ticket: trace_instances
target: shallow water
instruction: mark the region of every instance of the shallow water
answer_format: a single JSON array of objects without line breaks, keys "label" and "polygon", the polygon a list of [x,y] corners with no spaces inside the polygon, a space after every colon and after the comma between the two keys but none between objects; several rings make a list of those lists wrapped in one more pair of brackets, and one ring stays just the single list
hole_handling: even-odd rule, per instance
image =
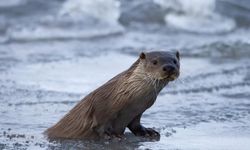
[{"label": "shallow water", "polygon": [[[244,2],[236,3],[232,0],[224,1],[220,0],[216,1],[210,0],[203,2],[191,0],[197,5],[204,9],[194,9],[185,0],[171,1],[156,0],[138,1],[132,1],[96,0],[82,2],[78,0],[68,1],[56,1],[45,3],[41,0],[12,0],[8,2],[0,2],[0,99],[0,149],[138,149],[248,149],[250,145],[250,52],[250,31],[245,25],[249,21],[243,14],[250,10],[245,6],[244,13],[237,7]],[[73,140],[47,141],[41,133],[56,122],[77,103],[80,99],[115,75],[126,69],[137,59],[139,52],[146,50],[169,50],[179,49],[182,55],[181,60],[181,74],[178,80],[171,83],[161,92],[155,104],[143,114],[142,123],[148,127],[153,127],[162,134],[160,141],[153,141],[133,136],[127,129],[125,141],[89,141]],[[238,13],[237,17],[232,14],[225,15],[223,7],[230,4],[232,12]],[[144,15],[149,6],[152,10],[150,14]],[[196,24],[192,24],[197,14],[199,19]],[[151,19],[150,15],[158,15],[159,19]],[[33,9],[38,5],[42,7],[38,9]],[[42,11],[43,7],[47,9],[46,13]],[[245,20],[243,24],[240,18]],[[130,13],[132,9],[134,13]]]}]

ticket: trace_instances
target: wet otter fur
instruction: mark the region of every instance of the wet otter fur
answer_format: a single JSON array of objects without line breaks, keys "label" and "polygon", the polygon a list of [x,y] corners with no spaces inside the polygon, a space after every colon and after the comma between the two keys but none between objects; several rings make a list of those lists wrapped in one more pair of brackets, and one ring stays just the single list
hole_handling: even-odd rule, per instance
[{"label": "wet otter fur", "polygon": [[145,53],[142,52],[136,62],[127,70],[119,74],[100,87],[89,94],[83,99],[68,113],[57,123],[53,126],[45,131],[45,134],[50,138],[74,138],[87,139],[122,137],[127,126],[136,136],[152,137],[159,138],[160,134],[151,128],[146,128],[140,124],[140,120],[144,111],[153,105],[160,91],[171,81],[175,80],[179,75],[180,62],[179,64],[179,52],[159,51]]}]

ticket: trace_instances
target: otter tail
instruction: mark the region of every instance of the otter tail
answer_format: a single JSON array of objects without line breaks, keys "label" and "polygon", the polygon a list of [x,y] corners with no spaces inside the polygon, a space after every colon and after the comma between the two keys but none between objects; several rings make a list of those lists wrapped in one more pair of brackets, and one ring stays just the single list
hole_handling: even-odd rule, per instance
[{"label": "otter tail", "polygon": [[45,132],[45,133],[48,137],[49,138],[78,138],[91,137],[96,136],[93,134],[95,134],[93,130],[92,130],[94,125],[93,118],[92,120],[93,108],[91,102],[90,102],[86,100],[83,100],[79,103],[67,114],[56,124],[50,128],[48,128]]}]

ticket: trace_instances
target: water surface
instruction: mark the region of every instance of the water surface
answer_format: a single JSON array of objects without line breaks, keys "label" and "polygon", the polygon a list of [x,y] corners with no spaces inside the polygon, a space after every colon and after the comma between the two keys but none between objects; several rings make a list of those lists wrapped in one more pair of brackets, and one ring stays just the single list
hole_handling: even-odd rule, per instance
[{"label": "water surface", "polygon": [[[124,149],[230,149],[248,149],[250,145],[250,60],[250,32],[247,27],[250,22],[245,14],[249,12],[248,1],[220,0],[192,0],[192,5],[184,0],[173,1],[155,0],[136,1],[95,0],[58,0],[47,2],[40,0],[11,0],[0,2],[0,116],[0,149]],[[181,54],[181,74],[178,80],[171,83],[161,92],[155,104],[144,113],[142,120],[143,125],[154,128],[162,134],[159,142],[136,137],[126,129],[126,140],[120,141],[93,141],[73,140],[49,141],[45,139],[42,132],[55,123],[73,107],[79,100],[117,74],[126,69],[135,61],[141,51],[160,50],[178,49]],[[230,6],[231,10],[225,9]]]}]

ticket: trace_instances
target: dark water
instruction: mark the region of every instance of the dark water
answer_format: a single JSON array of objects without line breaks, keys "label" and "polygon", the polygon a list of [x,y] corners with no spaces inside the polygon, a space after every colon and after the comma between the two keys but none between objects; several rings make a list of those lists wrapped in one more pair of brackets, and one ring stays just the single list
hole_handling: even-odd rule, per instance
[{"label": "dark water", "polygon": [[[246,0],[133,0],[67,0],[44,1],[40,0],[9,0],[0,2],[0,149],[209,149],[213,150],[230,149],[249,149],[250,145],[250,32],[248,27],[250,22],[250,2]],[[56,122],[89,92],[96,88],[112,77],[130,66],[137,58],[140,51],[161,50],[177,49],[182,53],[181,66],[181,75],[178,80],[170,84],[162,91],[153,107],[146,111],[141,122],[148,127],[154,127],[161,135],[161,141],[151,141],[133,136],[130,132],[126,130],[126,141],[83,141],[79,140],[47,141],[41,133]]]}]

